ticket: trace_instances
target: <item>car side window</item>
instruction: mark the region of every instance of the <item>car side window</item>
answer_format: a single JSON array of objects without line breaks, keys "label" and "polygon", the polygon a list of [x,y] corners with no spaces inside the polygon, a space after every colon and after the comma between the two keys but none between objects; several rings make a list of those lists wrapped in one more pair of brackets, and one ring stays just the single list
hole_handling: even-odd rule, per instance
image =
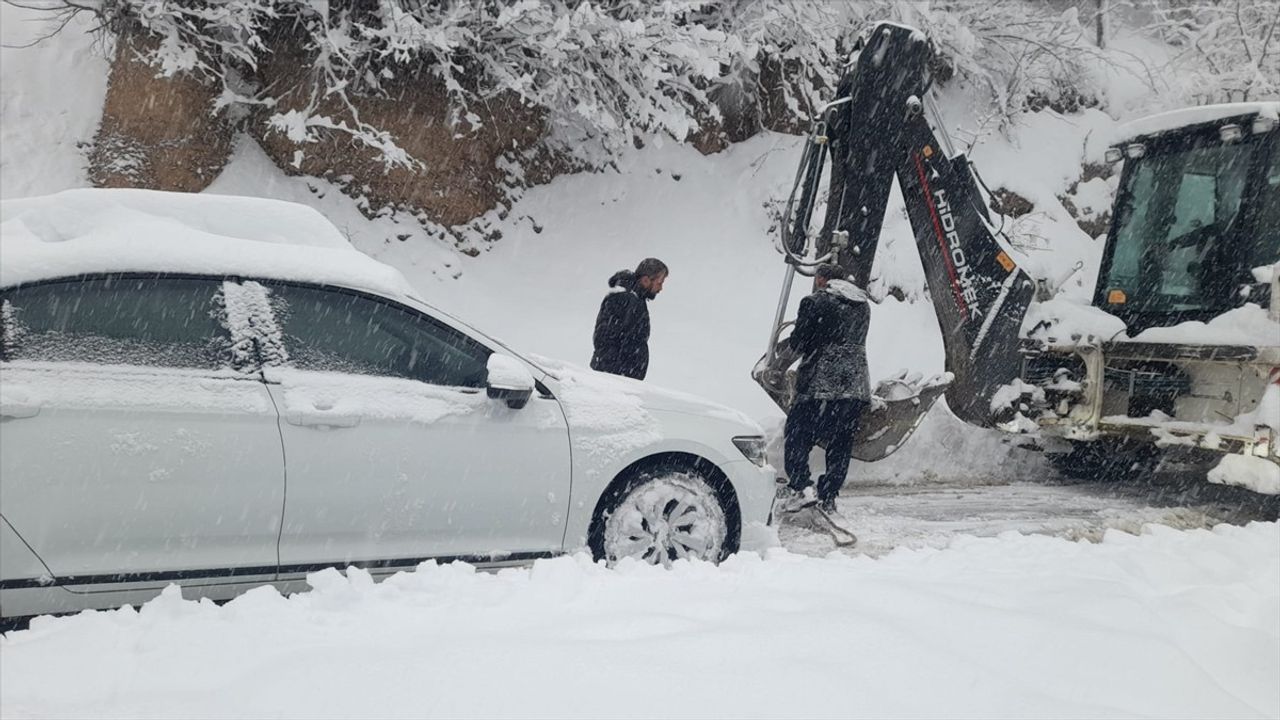
[{"label": "car side window", "polygon": [[201,279],[108,277],[91,279],[59,281],[14,288],[0,293],[0,325],[3,329],[2,346],[4,359],[216,369],[230,365],[230,338],[221,320],[223,314],[219,298],[220,281]]},{"label": "car side window", "polygon": [[302,369],[407,378],[437,385],[480,388],[486,384],[489,350],[460,332],[422,316],[389,304],[347,292],[293,285],[271,284],[272,306],[283,335],[285,348],[293,366]]}]

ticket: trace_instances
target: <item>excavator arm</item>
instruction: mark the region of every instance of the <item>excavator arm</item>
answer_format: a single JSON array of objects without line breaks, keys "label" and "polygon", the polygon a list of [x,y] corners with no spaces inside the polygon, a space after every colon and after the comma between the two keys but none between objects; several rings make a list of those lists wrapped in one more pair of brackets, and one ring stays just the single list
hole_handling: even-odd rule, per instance
[{"label": "excavator arm", "polygon": [[[1018,333],[1035,286],[995,238],[981,194],[965,155],[949,153],[925,117],[923,99],[928,91],[932,48],[922,32],[906,26],[882,22],[870,33],[810,136],[783,219],[782,250],[787,259],[787,272],[767,351],[752,375],[785,411],[793,399],[795,357],[781,340],[788,327],[786,308],[795,274],[808,275],[822,261],[841,265],[855,284],[867,287],[894,177],[898,180],[943,338],[948,373],[921,383],[919,376],[902,375],[882,381],[875,389],[872,406],[856,433],[854,456],[866,462],[884,457],[902,445],[937,398],[945,392],[951,412],[966,422],[982,426],[994,425],[991,401],[999,389],[1018,378]],[[828,164],[824,223],[815,235],[809,224],[822,196],[824,170]]]}]

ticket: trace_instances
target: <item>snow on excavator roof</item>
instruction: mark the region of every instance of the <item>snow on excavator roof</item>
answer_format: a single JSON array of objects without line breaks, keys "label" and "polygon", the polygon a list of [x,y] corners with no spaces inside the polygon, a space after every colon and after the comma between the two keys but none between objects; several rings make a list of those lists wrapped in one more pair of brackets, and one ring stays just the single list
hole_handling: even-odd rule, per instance
[{"label": "snow on excavator roof", "polygon": [[415,294],[400,272],[357,251],[333,224],[313,208],[295,203],[258,198],[126,189],[75,189],[41,197],[0,201],[0,287],[41,280],[101,272],[164,272],[253,277],[321,283],[375,292],[397,299]]},{"label": "snow on excavator roof", "polygon": [[1120,126],[1114,144],[1124,143],[1137,138],[1150,136],[1180,129],[1188,126],[1247,115],[1260,115],[1274,119],[1280,119],[1280,101],[1263,102],[1232,103],[1186,108],[1158,114],[1135,120]]}]

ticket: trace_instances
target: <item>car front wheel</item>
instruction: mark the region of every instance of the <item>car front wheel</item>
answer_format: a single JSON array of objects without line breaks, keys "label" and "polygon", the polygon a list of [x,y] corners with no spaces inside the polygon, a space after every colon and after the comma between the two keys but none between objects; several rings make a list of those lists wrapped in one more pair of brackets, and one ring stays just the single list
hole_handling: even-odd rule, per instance
[{"label": "car front wheel", "polygon": [[724,509],[716,493],[700,475],[686,471],[667,471],[639,479],[628,486],[604,517],[601,555],[611,564],[627,556],[650,564],[668,566],[677,559],[695,559],[718,563],[724,553],[729,527]]}]

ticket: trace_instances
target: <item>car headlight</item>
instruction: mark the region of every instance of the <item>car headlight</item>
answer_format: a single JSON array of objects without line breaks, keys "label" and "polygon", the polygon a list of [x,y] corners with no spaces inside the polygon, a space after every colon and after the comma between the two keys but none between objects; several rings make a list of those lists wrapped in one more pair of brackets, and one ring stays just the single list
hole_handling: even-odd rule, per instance
[{"label": "car headlight", "polygon": [[766,442],[764,437],[760,436],[740,436],[732,438],[733,443],[749,461],[757,465],[763,467],[766,463]]}]

